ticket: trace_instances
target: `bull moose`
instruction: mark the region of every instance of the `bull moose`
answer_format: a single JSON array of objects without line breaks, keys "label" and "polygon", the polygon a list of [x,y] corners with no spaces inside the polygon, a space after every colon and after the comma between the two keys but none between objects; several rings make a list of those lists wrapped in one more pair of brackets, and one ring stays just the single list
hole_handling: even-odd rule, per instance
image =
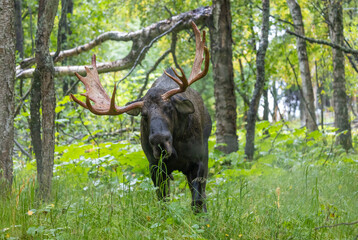
[{"label": "bull moose", "polygon": [[[143,98],[129,103],[122,107],[116,106],[115,101],[116,85],[113,90],[112,99],[108,96],[100,82],[96,64],[95,54],[92,58],[92,69],[86,68],[87,77],[76,74],[79,80],[85,85],[86,93],[82,94],[86,99],[86,104],[71,94],[72,99],[77,103],[97,115],[118,115],[124,113],[136,116],[141,112],[141,144],[144,152],[149,162],[151,177],[154,185],[159,188],[157,192],[159,199],[165,199],[169,194],[169,180],[173,178],[171,173],[176,169],[186,175],[192,195],[192,206],[195,212],[206,212],[205,195],[206,182],[208,171],[208,139],[211,132],[212,124],[210,116],[199,93],[188,87],[193,83],[206,75],[209,67],[209,52],[205,44],[205,30],[203,34],[203,39],[201,39],[200,32],[193,21],[192,26],[195,34],[196,44],[196,53],[191,73],[188,80],[180,67],[181,76],[172,68],[167,69],[162,76],[155,81]],[[205,54],[204,70],[201,69]],[[96,104],[91,104],[90,100]]]}]

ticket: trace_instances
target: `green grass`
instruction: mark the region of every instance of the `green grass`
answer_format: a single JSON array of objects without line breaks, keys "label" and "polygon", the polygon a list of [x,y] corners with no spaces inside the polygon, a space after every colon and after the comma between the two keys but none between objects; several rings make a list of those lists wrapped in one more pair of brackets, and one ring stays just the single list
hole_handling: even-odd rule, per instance
[{"label": "green grass", "polygon": [[[171,201],[163,203],[156,200],[154,188],[146,177],[141,177],[136,181],[123,183],[120,179],[96,186],[96,182],[88,182],[86,187],[71,182],[72,178],[65,178],[54,181],[54,199],[46,204],[38,204],[35,199],[35,188],[33,177],[21,184],[16,183],[14,194],[8,199],[1,202],[1,238],[42,239],[186,239],[341,239],[352,239],[358,235],[357,226],[340,226],[315,230],[315,227],[345,222],[352,222],[358,220],[358,181],[358,169],[356,165],[346,163],[336,166],[316,166],[281,172],[277,175],[267,175],[247,177],[232,177],[227,181],[214,178],[208,182],[208,213],[195,216],[190,209],[190,194],[187,188],[179,187],[184,178],[177,174]],[[28,216],[29,210],[35,213]],[[21,195],[17,193],[23,188]],[[280,193],[278,198],[278,187]]]},{"label": "green grass", "polygon": [[[148,174],[148,165],[139,147],[124,142],[100,144],[102,158],[97,158],[96,147],[91,145],[76,145],[56,148],[57,153],[53,186],[53,199],[44,204],[36,200],[36,187],[35,162],[16,161],[15,179],[11,196],[0,198],[0,239],[355,239],[358,235],[358,225],[341,225],[330,228],[314,229],[321,226],[358,221],[358,158],[356,154],[346,154],[329,143],[310,143],[297,135],[294,142],[283,134],[279,137],[261,138],[258,133],[258,158],[253,164],[242,160],[242,150],[225,157],[213,149],[214,142],[210,142],[210,174],[207,187],[207,199],[208,213],[196,215],[191,211],[191,196],[183,175],[177,172],[174,173],[175,182],[171,182],[171,195],[169,203],[157,201],[155,190]],[[274,138],[276,138],[274,150],[269,153]],[[114,155],[108,155],[111,150],[115,149]]]}]

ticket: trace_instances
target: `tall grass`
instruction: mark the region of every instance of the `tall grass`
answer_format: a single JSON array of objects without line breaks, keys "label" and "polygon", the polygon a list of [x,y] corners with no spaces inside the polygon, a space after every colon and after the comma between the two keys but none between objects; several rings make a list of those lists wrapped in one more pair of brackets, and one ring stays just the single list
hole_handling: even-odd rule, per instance
[{"label": "tall grass", "polygon": [[161,202],[156,200],[155,190],[148,178],[139,176],[136,181],[117,179],[96,185],[95,180],[84,183],[73,182],[75,175],[54,180],[53,200],[46,204],[37,202],[35,197],[36,187],[33,176],[16,181],[13,194],[9,197],[1,200],[0,209],[0,238],[7,239],[174,239],[352,239],[358,235],[358,226],[339,226],[315,230],[316,227],[345,222],[352,222],[358,219],[358,180],[358,170],[355,164],[342,164],[337,166],[309,166],[292,171],[285,171],[275,175],[266,175],[247,177],[231,177],[227,180],[218,181],[214,179],[208,181],[208,214],[194,215],[190,209],[190,191],[179,184],[185,179],[178,173],[174,175],[176,179],[170,202]]}]

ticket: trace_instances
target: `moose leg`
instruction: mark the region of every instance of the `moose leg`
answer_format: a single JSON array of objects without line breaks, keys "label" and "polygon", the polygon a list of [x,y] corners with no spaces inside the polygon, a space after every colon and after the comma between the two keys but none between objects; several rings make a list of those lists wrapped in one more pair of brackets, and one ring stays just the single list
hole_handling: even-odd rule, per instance
[{"label": "moose leg", "polygon": [[161,167],[157,165],[150,165],[150,167],[151,177],[155,187],[158,187],[157,192],[158,199],[166,201],[167,199],[165,198],[169,197],[170,183],[170,178],[165,168],[164,169]]},{"label": "moose leg", "polygon": [[198,163],[193,165],[187,176],[188,183],[192,194],[192,207],[195,213],[203,212],[207,212],[206,204],[205,201],[206,197],[205,190],[206,186],[207,170],[207,166],[206,166],[201,162]]}]

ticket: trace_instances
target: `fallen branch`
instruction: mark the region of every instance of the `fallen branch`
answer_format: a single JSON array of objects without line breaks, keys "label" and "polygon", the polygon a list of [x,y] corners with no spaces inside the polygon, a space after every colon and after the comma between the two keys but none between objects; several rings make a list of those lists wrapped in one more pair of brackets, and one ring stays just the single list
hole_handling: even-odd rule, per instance
[{"label": "fallen branch", "polygon": [[340,223],[332,225],[326,225],[314,228],[316,229],[314,230],[317,230],[323,228],[331,228],[339,226],[346,225],[346,226],[358,224],[358,221],[353,221],[355,222],[345,223]]},{"label": "fallen branch", "polygon": [[[172,18],[160,21],[140,30],[132,32],[126,33],[115,31],[107,32],[102,34],[90,42],[72,49],[61,51],[55,61],[62,61],[64,58],[78,55],[83,52],[88,51],[108,40],[119,41],[132,41],[133,43],[132,48],[128,55],[123,58],[113,62],[99,63],[96,65],[99,73],[118,71],[131,68],[144,47],[154,39],[167,31],[180,22],[176,27],[175,31],[180,31],[184,29],[190,29],[191,27],[190,22],[193,21],[197,24],[201,24],[212,15],[212,7],[202,7],[197,9],[174,16]],[[25,69],[35,64],[35,58],[29,58],[22,61],[22,62],[16,71],[16,78],[31,78],[34,72],[34,69]],[[85,66],[59,66],[55,68],[55,76],[59,76],[72,75],[76,72],[83,75],[85,72]],[[142,60],[148,48],[141,57]],[[54,53],[51,54],[53,57]]]}]

